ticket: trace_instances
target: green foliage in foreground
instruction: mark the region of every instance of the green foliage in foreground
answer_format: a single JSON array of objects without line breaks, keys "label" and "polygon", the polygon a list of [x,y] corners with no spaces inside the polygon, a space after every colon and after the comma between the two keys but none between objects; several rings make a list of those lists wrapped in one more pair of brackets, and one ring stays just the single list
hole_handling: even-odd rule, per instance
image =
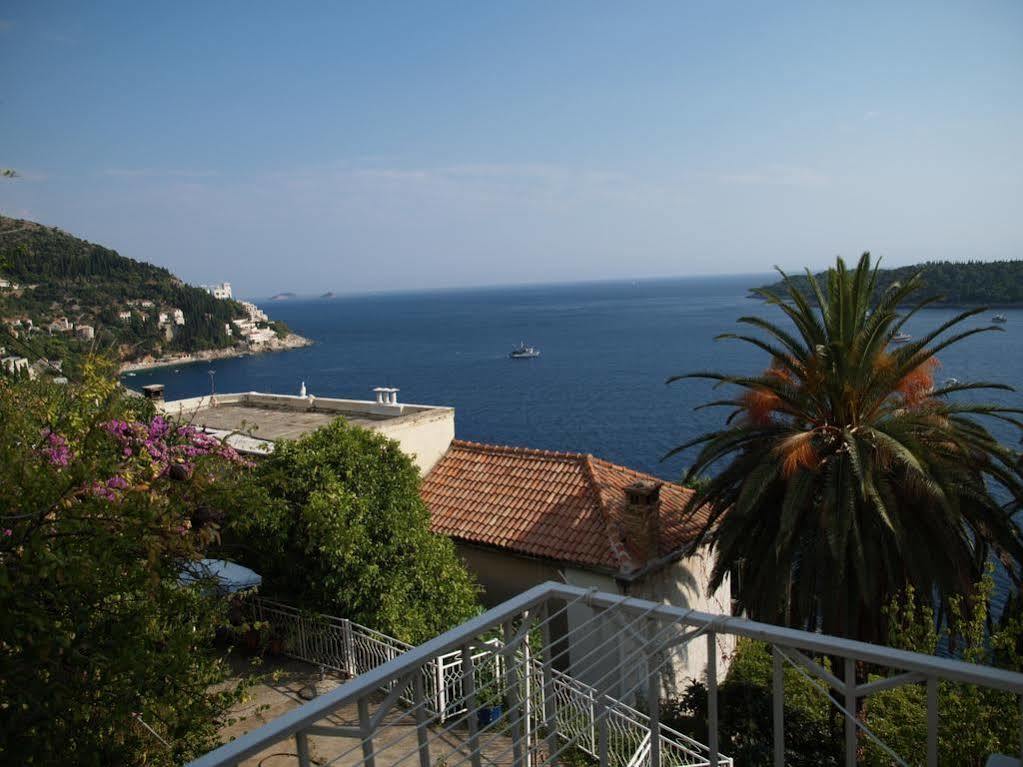
[{"label": "green foliage in foreground", "polygon": [[[719,685],[719,718],[720,750],[742,765],[773,765],[773,729],[771,689],[772,659],[768,645],[741,637],[726,680]],[[834,736],[834,723],[829,711],[828,697],[820,692],[795,669],[785,664],[785,763],[793,767],[830,767],[842,764],[842,747]],[[701,683],[692,683],[680,699],[663,707],[663,719],[666,724],[704,743],[708,742],[707,721],[707,688]]]},{"label": "green foliage in foreground", "polygon": [[186,587],[177,580],[183,563],[200,557],[214,531],[191,523],[210,486],[223,487],[245,470],[214,445],[212,451],[195,445],[203,438],[180,432],[155,417],[145,401],[122,396],[109,370],[99,375],[91,363],[85,366],[83,383],[64,386],[0,378],[0,763],[47,765],[177,765],[217,745],[217,731],[241,692],[232,686],[210,687],[226,680],[228,670],[222,657],[210,651],[215,630],[224,624],[226,605],[205,583]]},{"label": "green foliage in foreground", "polygon": [[[950,605],[949,624],[956,627],[955,631],[937,630],[933,609],[910,590],[903,600],[893,600],[886,609],[891,619],[889,644],[902,649],[934,654],[942,641],[966,661],[990,665],[1018,672],[1023,671],[1023,655],[1019,652],[1023,638],[1023,613],[1007,611],[1000,626],[989,632],[989,602],[995,583],[989,572],[968,599],[955,598]],[[940,764],[951,766],[982,767],[988,755],[993,753],[1016,754],[1019,748],[1020,714],[1018,697],[974,686],[940,682],[938,699]],[[924,686],[914,685],[883,692],[868,699],[864,709],[865,720],[877,735],[898,753],[910,755],[909,764],[923,763],[926,741],[926,695]],[[864,756],[865,764],[882,767],[891,761],[874,743],[866,743]]]},{"label": "green foliage in foreground", "polygon": [[[892,600],[886,608],[891,620],[890,645],[932,655],[943,640],[961,659],[1016,671],[1023,671],[1023,613],[1008,614],[999,628],[987,632],[988,604],[994,581],[988,573],[968,599],[953,599],[949,621],[958,629],[938,631],[933,610],[910,591],[903,598]],[[773,765],[772,660],[769,645],[741,637],[726,680],[719,686],[720,749],[740,765]],[[939,764],[951,766],[981,767],[991,753],[1015,754],[1019,743],[1019,706],[1014,696],[971,686],[943,682],[939,684]],[[828,696],[786,661],[785,668],[785,721],[786,765],[813,767],[844,764],[844,724],[841,714],[830,704]],[[911,766],[924,765],[926,752],[926,690],[919,683],[881,692],[861,702],[859,720]],[[693,683],[681,698],[665,707],[664,723],[706,743],[707,692],[704,684]],[[891,767],[892,757],[863,733],[859,740],[859,762],[872,767]],[[894,671],[859,666],[858,675],[860,682],[891,676]],[[831,667],[828,659],[818,659],[826,667]]]},{"label": "green foliage in foreground", "polygon": [[274,453],[260,464],[248,496],[231,516],[224,534],[229,551],[264,575],[264,593],[274,593],[310,609],[347,617],[411,643],[418,643],[460,623],[477,612],[477,587],[448,539],[429,532],[429,513],[419,494],[419,475],[410,458],[392,440],[339,420],[297,441],[277,443]]},{"label": "green foliage in foreground", "polygon": [[[917,265],[879,271],[877,288],[873,298],[878,299],[894,282],[903,282],[922,272],[923,284],[927,292],[940,297],[940,303],[962,306],[977,305],[991,306],[1023,304],[1023,260],[985,262],[974,261],[960,262],[929,262]],[[797,288],[811,301],[815,300],[808,278],[804,276],[795,276],[793,281]],[[785,288],[781,282],[764,287],[776,292]],[[817,274],[815,278],[819,281],[826,278],[826,274]]]}]

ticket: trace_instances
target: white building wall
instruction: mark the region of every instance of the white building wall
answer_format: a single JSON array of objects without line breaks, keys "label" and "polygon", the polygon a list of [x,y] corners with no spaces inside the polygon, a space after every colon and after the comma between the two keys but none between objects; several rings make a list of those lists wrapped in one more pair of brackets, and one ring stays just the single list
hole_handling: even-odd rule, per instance
[{"label": "white building wall", "polygon": [[375,423],[371,428],[398,442],[405,453],[412,457],[423,477],[427,474],[446,452],[455,436],[455,421],[453,409],[439,409],[418,414],[409,418]]},{"label": "white building wall", "polygon": [[[216,395],[214,402],[221,404],[239,403],[259,406],[278,411],[301,411],[312,409],[326,413],[336,412],[339,416],[374,419],[360,425],[398,442],[403,452],[410,456],[422,475],[427,474],[449,447],[455,432],[455,412],[453,408],[406,404],[383,404],[367,401],[271,394],[253,392]],[[213,403],[209,397],[198,397],[167,402],[157,405],[163,412],[173,417],[195,418],[201,410],[211,407]]]},{"label": "white building wall", "polygon": [[[629,692],[641,684],[647,674],[646,655],[638,649],[663,627],[664,623],[648,624],[631,620],[626,627],[618,620],[590,620],[595,614],[591,608],[581,604],[568,608],[569,631],[582,627],[578,633],[571,633],[571,674],[580,680],[604,690],[613,697],[634,698]],[[601,591],[727,616],[731,611],[731,588],[727,579],[714,593],[707,590],[714,557],[705,549],[693,556],[668,565],[645,577],[626,583],[609,575],[573,568],[564,569],[565,582],[585,588],[594,587]],[[678,697],[692,681],[706,681],[708,658],[708,640],[703,635],[671,650],[670,659],[660,658],[657,662],[661,667],[661,696]],[[724,678],[735,650],[735,638],[729,635],[718,635],[716,639],[718,679]],[[659,639],[667,639],[672,632],[665,632]]]},{"label": "white building wall", "polygon": [[[643,599],[725,616],[731,615],[731,588],[728,576],[716,591],[709,592],[709,584],[713,563],[713,555],[706,547],[692,556],[674,563],[630,585],[629,594]],[[708,644],[705,636],[701,636],[674,651],[673,663],[665,665],[663,678],[664,694],[670,696],[680,695],[691,681],[705,681],[708,662]],[[718,678],[723,678],[729,666],[735,647],[735,636],[720,634],[716,637]]]},{"label": "white building wall", "polygon": [[[626,678],[617,668],[620,662],[620,652],[626,649],[624,645],[615,635],[620,629],[618,625],[595,617],[595,611],[582,603],[569,605],[567,612],[569,637],[568,656],[568,674],[616,698],[627,688],[622,685]],[[595,588],[599,591],[614,594],[621,594],[618,584],[611,575],[566,566],[563,571],[563,578],[566,583],[583,588]]]}]

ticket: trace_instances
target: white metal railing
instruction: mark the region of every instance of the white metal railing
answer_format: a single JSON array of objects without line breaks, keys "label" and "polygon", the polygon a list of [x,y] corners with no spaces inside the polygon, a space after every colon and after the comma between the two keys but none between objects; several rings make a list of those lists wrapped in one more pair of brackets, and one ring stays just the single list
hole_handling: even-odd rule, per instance
[{"label": "white metal railing", "polygon": [[[301,610],[285,603],[260,597],[251,597],[254,617],[270,624],[272,634],[282,642],[282,654],[353,677],[364,673],[398,657],[414,647],[410,644],[349,619]],[[422,675],[430,711],[441,722],[453,715],[464,712],[464,707],[451,707],[450,702],[457,702],[463,697],[461,675],[461,653],[451,652],[432,660],[423,666]],[[474,659],[479,667],[487,653],[482,651],[474,654]],[[408,702],[409,694],[403,694],[402,699]]]},{"label": "white metal railing", "polygon": [[[562,740],[571,741],[581,750],[596,758],[600,753],[600,728],[606,720],[608,746],[608,767],[636,767],[643,764],[649,752],[650,738],[649,718],[638,710],[608,695],[602,695],[593,687],[573,678],[570,675],[551,669],[551,690],[556,703],[557,731]],[[710,762],[707,746],[663,724],[661,728],[662,759],[664,764],[679,765],[702,765]],[[543,711],[543,666],[539,661],[533,660],[534,685],[539,692],[535,721],[537,730],[542,729],[543,722],[538,713]],[[604,721],[598,715],[602,705],[608,710]],[[731,759],[722,756],[719,762],[722,766],[731,764]]]},{"label": "white metal railing", "polygon": [[[473,767],[510,762],[515,767],[545,767],[559,763],[572,746],[591,754],[599,767],[667,767],[728,764],[718,749],[718,677],[716,643],[719,633],[751,638],[772,646],[773,756],[776,767],[784,765],[784,667],[787,662],[831,689],[831,700],[845,715],[845,764],[853,767],[861,738],[875,738],[855,717],[858,701],[880,691],[904,685],[922,685],[926,688],[927,736],[925,754],[905,755],[934,767],[938,764],[938,681],[976,685],[1008,693],[1023,705],[1023,674],[727,616],[710,614],[551,582],[534,588],[441,635],[367,670],[334,690],[195,760],[191,767],[233,766],[286,739],[293,739],[299,766],[311,766],[310,743],[342,745],[327,763],[362,764],[368,767],[397,767],[417,758],[420,766]],[[708,741],[706,747],[660,724],[660,696],[664,665],[698,639],[707,643]],[[461,664],[461,688],[441,706],[428,698],[424,682],[432,665],[457,653]],[[603,676],[586,686],[557,670],[581,663],[580,655],[589,656]],[[624,668],[639,681],[630,689],[616,692],[618,701],[600,693],[604,678],[619,678]],[[352,704],[358,707],[358,726],[340,726],[324,720]],[[505,710],[498,721],[485,723],[476,715],[497,695]],[[858,662],[891,675],[860,684],[854,672]],[[841,679],[815,660],[823,655],[837,660]],[[646,713],[620,703],[636,694]],[[553,620],[568,621],[568,633],[554,635]],[[1007,707],[1006,716],[1019,716],[1020,707]],[[903,757],[889,751],[895,764],[906,764]],[[495,633],[503,638],[499,647],[493,643]],[[407,707],[395,707],[403,697]]]},{"label": "white metal railing", "polygon": [[[275,636],[281,640],[284,655],[352,676],[364,673],[411,650],[412,645],[348,619],[304,611],[287,604],[254,596],[251,601],[256,619],[269,623]],[[579,740],[578,747],[592,756],[598,755],[598,723],[594,714],[601,703],[608,708],[609,756],[611,767],[636,767],[635,762],[649,751],[649,726],[645,715],[631,707],[560,671],[552,670],[552,688],[562,739],[568,739],[567,733],[579,727],[587,734]],[[424,665],[422,675],[430,712],[441,722],[466,711],[461,652],[455,651],[432,659]],[[706,764],[706,746],[666,726],[662,726],[662,740],[664,751],[673,755],[672,765]],[[503,647],[499,638],[488,640],[488,649],[474,652],[472,656],[476,688],[482,687],[488,678],[502,675],[501,656],[493,651]],[[531,665],[531,689],[536,693],[531,711],[534,726],[540,726],[539,712],[543,711],[543,666],[533,658]],[[404,693],[400,698],[408,704],[409,696]]]}]

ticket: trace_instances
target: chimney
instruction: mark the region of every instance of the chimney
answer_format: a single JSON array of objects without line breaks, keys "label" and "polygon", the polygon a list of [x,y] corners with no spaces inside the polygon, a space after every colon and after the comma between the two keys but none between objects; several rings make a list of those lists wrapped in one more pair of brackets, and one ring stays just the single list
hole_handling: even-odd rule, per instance
[{"label": "chimney", "polygon": [[142,387],[143,394],[145,398],[155,401],[164,401],[164,384],[150,384]]},{"label": "chimney", "polygon": [[373,389],[376,396],[376,404],[389,405],[397,405],[397,394],[399,390],[398,388],[388,387],[377,387]]},{"label": "chimney", "polygon": [[641,557],[641,564],[645,564],[658,556],[660,531],[660,501],[659,494],[662,482],[640,480],[625,488],[625,504],[621,524],[626,542]]}]

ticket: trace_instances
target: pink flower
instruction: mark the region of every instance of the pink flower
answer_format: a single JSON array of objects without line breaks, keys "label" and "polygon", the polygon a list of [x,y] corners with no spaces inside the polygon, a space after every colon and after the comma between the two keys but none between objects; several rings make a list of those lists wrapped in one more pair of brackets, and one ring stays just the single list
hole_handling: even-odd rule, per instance
[{"label": "pink flower", "polygon": [[45,440],[46,446],[41,449],[41,454],[48,460],[51,465],[59,467],[67,467],[72,457],[71,451],[65,439],[60,435],[53,432],[48,429],[44,429],[43,436]]}]

